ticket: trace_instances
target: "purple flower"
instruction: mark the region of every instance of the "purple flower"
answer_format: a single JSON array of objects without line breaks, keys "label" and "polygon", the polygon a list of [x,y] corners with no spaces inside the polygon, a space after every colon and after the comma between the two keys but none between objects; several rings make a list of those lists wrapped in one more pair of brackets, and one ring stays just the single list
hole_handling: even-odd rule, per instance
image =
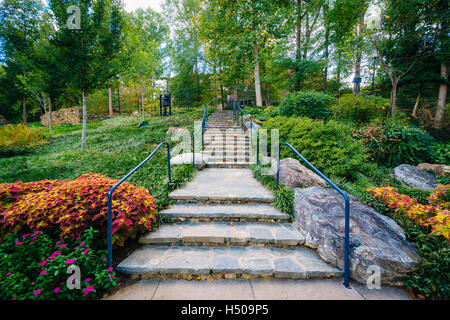
[{"label": "purple flower", "polygon": [[13,273],[9,272],[5,275],[7,277],[11,275]]},{"label": "purple flower", "polygon": [[60,289],[61,288],[57,287],[52,291],[55,293],[59,293]]},{"label": "purple flower", "polygon": [[86,249],[81,253],[84,254],[85,254],[92,249],[88,248]]},{"label": "purple flower", "polygon": [[23,244],[23,242],[19,242],[21,241],[17,242],[16,241],[15,246],[17,246]]},{"label": "purple flower", "polygon": [[41,293],[41,289],[37,289],[34,293],[35,296],[39,295]]},{"label": "purple flower", "polygon": [[40,275],[44,275],[46,272],[46,270],[41,270]]},{"label": "purple flower", "polygon": [[93,286],[88,286],[88,287],[84,289],[84,295],[86,295],[91,292],[93,291]]},{"label": "purple flower", "polygon": [[40,265],[43,266],[48,263],[46,262],[48,261],[44,260],[40,262]]},{"label": "purple flower", "polygon": [[9,300],[16,300],[16,298],[12,298]]},{"label": "purple flower", "polygon": [[63,263],[66,264],[71,264],[77,261],[75,260],[77,259],[68,259],[68,260]]}]

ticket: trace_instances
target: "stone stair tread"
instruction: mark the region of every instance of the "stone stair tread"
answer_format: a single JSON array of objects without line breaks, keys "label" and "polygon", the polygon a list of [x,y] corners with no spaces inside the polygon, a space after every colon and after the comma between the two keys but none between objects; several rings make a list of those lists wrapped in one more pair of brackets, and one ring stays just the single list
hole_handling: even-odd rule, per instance
[{"label": "stone stair tread", "polygon": [[175,218],[235,218],[258,219],[265,219],[288,220],[290,216],[285,213],[279,211],[269,204],[203,204],[199,203],[193,204],[188,203],[184,204],[175,204],[169,208],[161,211],[158,213],[164,217]]},{"label": "stone stair tread", "polygon": [[285,223],[247,223],[211,222],[203,223],[180,222],[161,226],[157,231],[148,233],[140,238],[139,242],[142,244],[174,244],[181,243],[188,244],[190,243],[208,245],[232,245],[236,244],[240,245],[247,244],[275,245],[280,246],[297,246],[303,244],[305,239],[291,224]]},{"label": "stone stair tread", "polygon": [[139,248],[117,266],[118,271],[136,276],[205,275],[219,275],[230,274],[239,276],[284,278],[293,279],[299,279],[333,277],[342,277],[342,271],[325,263],[314,250],[303,248],[283,248],[250,246],[246,247],[204,247],[182,246],[159,246],[153,245]]},{"label": "stone stair tread", "polygon": [[204,201],[208,200],[219,201],[240,201],[263,202],[272,202],[275,198],[270,191],[265,188],[262,184],[253,177],[252,172],[248,169],[238,168],[234,169],[214,168],[207,168],[198,172],[195,179],[189,182],[183,187],[176,190],[170,193],[169,197],[174,200],[193,200]]}]

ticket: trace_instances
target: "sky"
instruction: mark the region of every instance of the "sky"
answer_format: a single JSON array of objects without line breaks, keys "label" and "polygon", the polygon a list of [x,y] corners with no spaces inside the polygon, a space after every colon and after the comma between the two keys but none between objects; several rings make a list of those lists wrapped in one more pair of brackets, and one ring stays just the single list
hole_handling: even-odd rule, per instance
[{"label": "sky", "polygon": [[161,12],[160,4],[164,1],[162,0],[123,0],[125,7],[126,11],[130,12],[135,10],[138,8],[146,9],[149,7],[158,12]]}]

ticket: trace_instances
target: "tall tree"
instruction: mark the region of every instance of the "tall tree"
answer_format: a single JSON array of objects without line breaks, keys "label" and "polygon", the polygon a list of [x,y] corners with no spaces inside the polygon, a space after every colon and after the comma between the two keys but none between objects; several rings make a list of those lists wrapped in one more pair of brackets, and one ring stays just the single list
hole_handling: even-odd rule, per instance
[{"label": "tall tree", "polygon": [[[82,125],[81,151],[86,151],[87,106],[87,95],[90,90],[98,88],[117,73],[114,62],[118,57],[122,43],[121,35],[122,21],[121,9],[119,0],[86,0],[82,2],[69,2],[62,0],[49,0],[50,7],[54,14],[58,28],[52,41],[57,51],[56,58],[60,66],[60,70],[66,77],[70,86],[81,91],[82,95],[82,112],[83,116]],[[80,10],[80,29],[68,29],[67,24],[69,15],[67,12],[68,4],[78,6]]]}]

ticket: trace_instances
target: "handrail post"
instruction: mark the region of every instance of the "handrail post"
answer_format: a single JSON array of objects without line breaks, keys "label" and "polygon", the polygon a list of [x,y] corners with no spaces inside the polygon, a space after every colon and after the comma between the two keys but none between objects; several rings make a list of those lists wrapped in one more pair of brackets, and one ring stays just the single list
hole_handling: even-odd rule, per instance
[{"label": "handrail post", "polygon": [[258,166],[259,162],[259,136],[257,133],[257,143],[256,158],[256,163]]},{"label": "handrail post", "polygon": [[160,146],[166,145],[167,149],[168,165],[168,174],[169,182],[168,180],[169,187],[171,184],[171,180],[170,157],[170,146],[168,142],[161,142],[157,148],[153,150],[151,154],[144,159],[139,165],[134,168],[126,175],[111,187],[108,192],[107,197],[107,250],[108,250],[107,254],[108,266],[112,268],[112,197],[115,189],[119,186],[135,172],[149,160],[153,157],[156,152],[162,147]]},{"label": "handrail post", "polygon": [[193,132],[193,166],[195,169],[195,132]]}]

